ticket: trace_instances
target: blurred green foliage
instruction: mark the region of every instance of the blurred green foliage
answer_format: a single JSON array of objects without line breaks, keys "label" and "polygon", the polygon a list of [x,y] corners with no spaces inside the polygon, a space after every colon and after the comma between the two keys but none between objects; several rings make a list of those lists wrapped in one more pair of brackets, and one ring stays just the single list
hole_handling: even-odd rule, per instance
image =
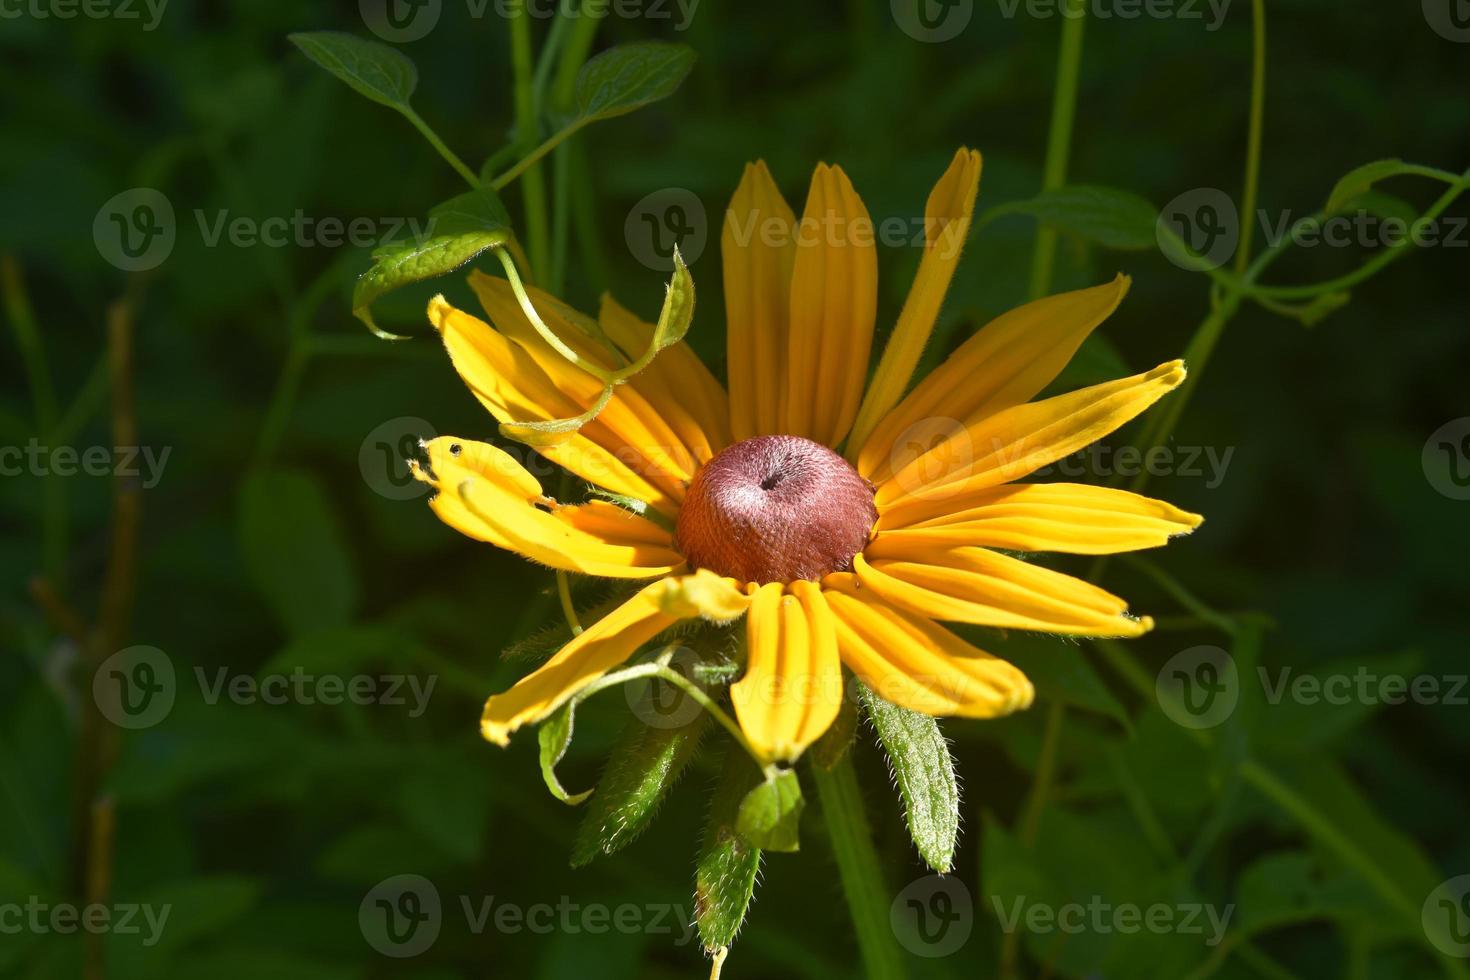
[{"label": "blurred green foliage", "polygon": [[[479,704],[527,669],[500,651],[560,620],[552,575],[444,528],[390,469],[384,448],[433,431],[489,440],[496,430],[426,335],[422,302],[435,289],[471,303],[458,277],[392,293],[374,308],[382,325],[418,339],[378,342],[352,318],[351,287],[370,249],[328,245],[319,222],[367,217],[375,231],[417,219],[465,186],[403,119],[334,82],[285,40],[295,30],[367,32],[355,4],[168,2],[157,19],[37,16],[31,4],[0,19],[0,239],[32,301],[37,346],[7,309],[0,446],[110,446],[104,325],[109,303],[134,290],[139,441],[172,450],[156,485],[145,489],[133,622],[123,641],[164,650],[178,675],[178,699],[163,723],[124,734],[106,786],[117,813],[111,899],[172,908],[158,943],[108,935],[109,977],[641,977],[701,975],[691,883],[719,753],[701,751],[650,831],[616,855],[569,868],[580,815],[544,792],[529,735],[502,752],[477,737]],[[1111,562],[1106,585],[1161,621],[1153,635],[1118,645],[975,635],[1036,678],[1038,707],[1006,721],[944,724],[963,784],[956,878],[973,898],[973,933],[951,956],[909,959],[913,976],[990,976],[1007,960],[1024,976],[1413,977],[1470,972],[1426,943],[1419,909],[1439,882],[1470,870],[1467,691],[1458,704],[1274,703],[1257,675],[1464,677],[1469,505],[1437,491],[1420,456],[1432,432],[1469,413],[1464,227],[1457,242],[1413,251],[1313,328],[1247,304],[1227,329],[1174,440],[1230,456],[1220,480],[1178,473],[1155,480],[1149,491],[1208,517],[1203,529],[1143,563]],[[604,289],[650,319],[668,276],[643,265],[623,228],[638,201],[668,187],[691,191],[706,212],[710,243],[690,264],[701,301],[688,340],[714,365],[723,359],[717,221],[746,161],[763,156],[794,203],[818,159],[844,165],[876,218],[914,216],[957,145],[982,149],[981,210],[1039,191],[1061,20],[982,2],[956,40],[926,44],[904,34],[884,2],[699,4],[690,19],[608,16],[594,44],[678,39],[699,54],[693,73],[672,99],[577,134],[569,179],[577,189],[564,294],[587,311]],[[91,694],[79,648],[27,593],[39,574],[90,623],[110,556],[111,480],[25,468],[0,484],[0,903],[73,901],[71,804],[81,705]],[[1261,205],[1272,224],[1319,209],[1341,174],[1391,156],[1460,172],[1470,160],[1470,48],[1434,31],[1417,5],[1271,1]],[[1239,196],[1249,94],[1250,9],[1238,0],[1222,19],[1104,18],[1088,22],[1069,174],[1077,183],[1123,188],[1157,205],[1198,187]],[[823,978],[854,970],[858,956],[819,815],[807,808],[801,852],[766,856],[757,899],[725,975]],[[1152,250],[1114,251],[1063,233],[1057,288],[1133,275],[1132,293],[1063,380],[1076,385],[1178,356],[1207,310],[1206,280]],[[401,47],[419,66],[415,108],[473,168],[514,140],[506,21],[448,1],[435,29]],[[1035,221],[1015,213],[973,234],[929,359],[1026,296]],[[1176,930],[1032,931],[1008,951],[1003,925],[1017,897],[1055,909],[1092,900],[1233,908],[1225,943]],[[1151,688],[1169,658],[1203,643],[1229,648],[1244,679],[1240,704],[1223,725],[1200,732],[1170,721]],[[410,872],[433,880],[446,910],[437,943],[406,966],[365,943],[358,908],[381,880]],[[99,207],[135,187],[157,188],[174,208],[177,236],[167,260],[130,284],[93,237]],[[424,703],[271,704],[210,696],[217,681],[296,674],[434,679]],[[677,905],[663,931],[473,928],[489,896],[502,904]],[[926,875],[866,724],[855,749],[870,822],[894,896]],[[627,720],[627,702],[614,691],[584,703],[560,774],[569,787],[590,786]],[[29,928],[0,939],[0,974],[40,978],[82,975],[82,937]],[[1372,247],[1293,248],[1265,279],[1309,283],[1355,269]],[[892,323],[918,259],[915,248],[882,254],[880,324]],[[213,229],[300,215],[317,229],[276,248]],[[1056,704],[1067,705],[1046,805],[1026,803]],[[1386,187],[1421,211],[1442,189],[1401,177]]]}]

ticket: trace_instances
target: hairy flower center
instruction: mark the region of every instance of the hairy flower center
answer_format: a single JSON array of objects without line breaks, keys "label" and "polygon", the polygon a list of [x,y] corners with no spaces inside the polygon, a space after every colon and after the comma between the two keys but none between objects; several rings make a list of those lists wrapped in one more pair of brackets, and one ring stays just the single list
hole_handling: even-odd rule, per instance
[{"label": "hairy flower center", "polygon": [[850,569],[853,556],[863,549],[877,516],[873,488],[840,456],[824,446],[805,438],[783,435],[748,438],[725,449],[699,470],[689,488],[677,520],[676,537],[680,550],[693,568],[705,568],[739,580],[761,583],[819,579],[827,573]]}]

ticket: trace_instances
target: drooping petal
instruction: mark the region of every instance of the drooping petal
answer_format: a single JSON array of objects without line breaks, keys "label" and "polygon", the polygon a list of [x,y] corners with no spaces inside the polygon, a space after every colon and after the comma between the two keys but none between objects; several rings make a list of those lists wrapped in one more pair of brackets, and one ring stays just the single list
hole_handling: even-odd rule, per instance
[{"label": "drooping petal", "polygon": [[871,218],[842,169],[819,164],[814,173],[798,234],[791,286],[790,327],[783,431],[834,447],[846,436],[856,416],[866,378],[876,310],[877,286],[876,246]]},{"label": "drooping petal", "polygon": [[645,578],[665,575],[684,564],[668,531],[653,522],[604,501],[562,507],[544,496],[539,482],[509,454],[489,444],[441,436],[424,445],[429,462],[427,469],[414,463],[413,474],[439,491],[429,504],[442,521],[470,537],[496,545],[553,568],[606,577]]},{"label": "drooping petal", "polygon": [[932,449],[912,460],[879,487],[875,497],[881,512],[919,502],[930,502],[1005,483],[1025,476],[1110,434],[1183,382],[1186,373],[1182,360],[1166,363],[1146,373],[1038,401],[1022,404],[983,418],[949,435]]},{"label": "drooping petal", "polygon": [[1192,532],[1204,519],[1161,501],[1119,489],[1067,483],[1043,484],[1004,484],[920,504],[881,516],[878,526],[880,540],[934,548],[981,546],[1016,551],[1061,552],[1079,554],[1109,554],[1163,546],[1172,537]]},{"label": "drooping petal", "polygon": [[784,395],[791,281],[795,249],[795,218],[762,160],[748,165],[727,210],[721,240],[726,308],[730,420],[734,440],[781,433],[781,400]]},{"label": "drooping petal", "polygon": [[[547,421],[579,415],[594,403],[597,396],[573,374],[563,374],[558,385],[533,353],[478,318],[454,308],[439,295],[430,300],[428,316],[442,337],[454,367],[474,395],[501,422]],[[595,484],[616,493],[647,502],[665,514],[676,515],[682,488],[669,489],[661,467],[650,462],[642,448],[635,448],[619,430],[612,427],[605,409],[603,415],[557,445],[537,448],[538,453]],[[626,411],[614,411],[613,422],[627,421]],[[576,380],[575,399],[568,392]]]},{"label": "drooping petal", "polygon": [[[724,388],[685,341],[679,341],[662,351],[633,381],[638,391],[665,419],[702,465],[730,443],[729,406]],[[602,329],[630,360],[635,360],[648,350],[655,326],[640,319],[622,306],[608,293],[602,297],[599,320]]]},{"label": "drooping petal", "polygon": [[[618,386],[607,406],[587,428],[594,439],[604,428],[613,439],[632,449],[643,457],[637,465],[677,500],[697,465],[694,450],[673,430],[668,419],[649,399],[650,379],[640,373]],[[529,321],[507,280],[476,271],[470,275],[470,283],[495,326],[527,349],[561,389],[574,397],[584,411],[595,403],[603,391],[603,382],[573,364],[553,348]],[[609,370],[623,365],[623,358],[592,338],[602,330],[597,322],[535,287],[527,287],[528,297],[548,328],[579,355]]]},{"label": "drooping petal", "polygon": [[1127,604],[1120,598],[1079,579],[982,548],[926,549],[905,544],[880,546],[877,541],[867,554],[854,557],[854,570],[860,582],[889,603],[914,614],[945,621],[1072,635],[1119,637],[1138,636],[1152,628],[1151,618],[1134,619],[1126,615]]},{"label": "drooping petal", "polygon": [[768,761],[793,761],[833,723],[840,709],[843,691],[834,620],[820,589],[812,582],[794,582],[783,591],[782,583],[770,583],[756,588],[747,617],[747,665],[742,679],[731,687],[730,694],[740,725],[753,746]]},{"label": "drooping petal", "polygon": [[853,428],[848,447],[848,457],[854,460],[876,426],[900,401],[932,332],[957,265],[971,223],[981,171],[980,153],[962,148],[931,192],[926,207],[926,239],[923,257],[896,325],[887,342]]},{"label": "drooping petal", "polygon": [[648,586],[602,619],[588,627],[537,670],[523,678],[507,691],[489,698],[482,713],[481,732],[486,739],[502,746],[507,744],[511,733],[523,725],[536,722],[551,714],[585,685],[623,662],[645,643],[675,623],[678,618],[662,609],[660,597],[668,587],[664,580]]},{"label": "drooping petal", "polygon": [[959,428],[1031,399],[1057,376],[1089,333],[1116,309],[1129,288],[1130,278],[1120,275],[1110,284],[1045,297],[1002,314],[973,335],[923,381],[891,412],[879,422],[856,456],[860,474],[879,484],[910,458],[902,446],[907,433],[929,433],[935,420],[946,420],[951,427]]},{"label": "drooping petal", "polygon": [[836,621],[839,649],[842,660],[872,691],[890,702],[931,715],[981,718],[1002,716],[1030,706],[1034,693],[1031,683],[1017,667],[974,646],[925,617],[911,615],[886,602],[870,590],[861,588],[851,573],[828,575],[822,586]]}]

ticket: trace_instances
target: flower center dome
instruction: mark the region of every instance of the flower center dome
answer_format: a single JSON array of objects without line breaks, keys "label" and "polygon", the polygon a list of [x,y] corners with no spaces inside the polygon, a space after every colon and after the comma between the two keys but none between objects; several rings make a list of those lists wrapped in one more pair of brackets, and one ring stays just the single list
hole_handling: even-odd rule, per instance
[{"label": "flower center dome", "polygon": [[827,447],[807,439],[788,435],[771,435],[743,440],[723,450],[698,471],[689,487],[677,520],[675,541],[692,568],[705,568],[740,581],[761,583],[817,580],[830,572],[850,570],[853,556],[864,548],[877,517],[873,488],[848,462]]}]

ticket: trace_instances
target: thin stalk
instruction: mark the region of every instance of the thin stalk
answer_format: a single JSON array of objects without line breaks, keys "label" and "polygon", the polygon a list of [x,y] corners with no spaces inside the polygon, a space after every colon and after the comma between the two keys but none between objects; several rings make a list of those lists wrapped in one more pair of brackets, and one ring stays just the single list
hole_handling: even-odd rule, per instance
[{"label": "thin stalk", "polygon": [[885,980],[904,977],[906,973],[901,953],[894,942],[889,920],[890,896],[884,881],[852,761],[851,753],[846,753],[830,771],[815,765],[808,767],[816,786],[835,861],[838,868],[866,974],[869,980]]},{"label": "thin stalk", "polygon": [[[1056,189],[1066,182],[1076,104],[1086,11],[1086,0],[1068,0],[1064,15],[1042,186],[1043,191]],[[1044,226],[1038,229],[1033,257],[1030,285],[1030,298],[1036,299],[1046,295],[1052,283],[1056,245],[1056,232]]]},{"label": "thin stalk", "polygon": [[535,308],[507,251],[502,248],[494,248],[494,252],[504,268],[509,283],[524,313],[535,329],[549,345],[569,361],[608,384],[615,383],[615,373],[608,371],[600,365],[581,357],[561,340],[544,322]]},{"label": "thin stalk", "polygon": [[1264,11],[1264,0],[1252,0],[1253,22],[1253,56],[1247,153],[1241,221],[1241,239],[1235,258],[1235,270],[1238,274],[1243,272],[1249,264],[1258,192],[1264,109],[1266,34]]},{"label": "thin stalk", "polygon": [[472,189],[478,189],[483,185],[475,172],[465,164],[463,160],[451,150],[431,127],[411,108],[411,107],[404,105],[399,110],[408,120],[425,138],[444,160],[466,180]]},{"label": "thin stalk", "polygon": [[[510,22],[511,55],[513,75],[513,97],[518,143],[530,146],[539,136],[539,124],[533,78],[533,59],[530,16],[525,0],[520,0],[512,6]],[[535,154],[522,161],[525,177],[522,184],[523,203],[531,267],[536,277],[545,274],[549,266],[549,248],[544,174],[535,163]],[[498,190],[504,183],[498,179],[493,185]]]}]

